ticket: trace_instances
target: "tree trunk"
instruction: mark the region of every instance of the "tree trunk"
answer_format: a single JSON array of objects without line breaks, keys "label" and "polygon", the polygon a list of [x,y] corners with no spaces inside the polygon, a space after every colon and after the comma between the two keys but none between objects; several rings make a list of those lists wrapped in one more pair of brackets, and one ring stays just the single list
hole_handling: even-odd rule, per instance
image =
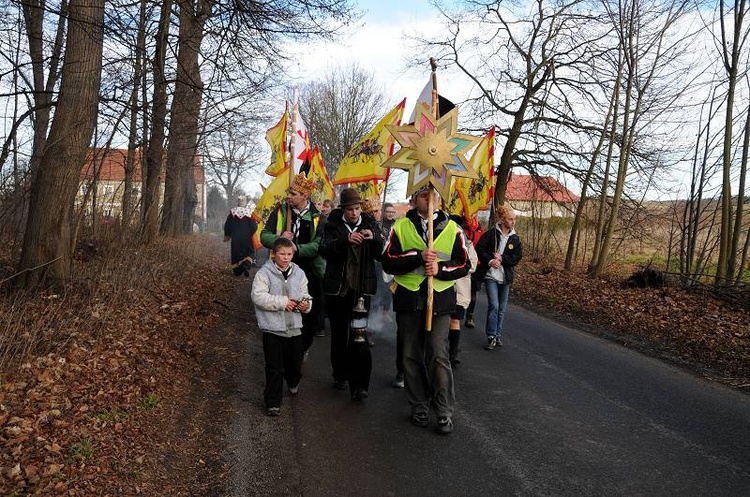
[{"label": "tree trunk", "polygon": [[[135,169],[135,156],[140,140],[138,139],[137,126],[139,114],[139,97],[143,55],[145,50],[146,1],[142,0],[140,10],[134,65],[133,87],[129,104],[130,109],[129,140],[125,168],[124,190],[122,200],[122,219],[121,242],[131,233],[134,207],[133,188],[133,177]],[[141,153],[145,152],[142,148]]]},{"label": "tree trunk", "polygon": [[727,41],[725,35],[726,30],[724,12],[724,2],[720,2],[722,43],[724,67],[727,73],[727,85],[726,110],[722,162],[721,225],[719,244],[719,253],[715,278],[715,284],[725,284],[733,277],[729,272],[730,251],[734,245],[732,241],[732,219],[733,215],[732,208],[731,181],[732,157],[733,121],[736,89],[738,80],[738,70],[741,48],[744,37],[742,32],[746,5],[745,0],[736,0],[733,15],[733,38],[731,42],[731,49],[727,53]]},{"label": "tree trunk", "polygon": [[180,10],[179,49],[177,59],[176,84],[171,113],[165,182],[164,207],[160,233],[171,237],[183,233],[189,233],[197,197],[195,189],[194,170],[196,161],[199,124],[203,85],[200,74],[199,59],[200,46],[203,38],[203,25],[206,17],[210,14],[211,4],[207,2],[188,0],[177,0]]},{"label": "tree trunk", "polygon": [[69,8],[70,16],[65,56],[62,68],[61,82],[57,108],[46,147],[41,157],[38,171],[31,188],[29,216],[24,238],[23,249],[16,286],[29,288],[42,282],[47,277],[54,283],[62,283],[69,274],[71,261],[71,214],[82,168],[96,122],[102,64],[104,0],[72,0]]},{"label": "tree trunk", "polygon": [[154,91],[152,109],[151,132],[145,157],[142,157],[142,214],[141,236],[142,242],[148,244],[156,238],[158,231],[159,208],[161,192],[160,190],[167,109],[167,83],[165,77],[165,63],[172,4],[172,0],[164,0],[162,7],[156,38],[156,46],[153,64]]}]

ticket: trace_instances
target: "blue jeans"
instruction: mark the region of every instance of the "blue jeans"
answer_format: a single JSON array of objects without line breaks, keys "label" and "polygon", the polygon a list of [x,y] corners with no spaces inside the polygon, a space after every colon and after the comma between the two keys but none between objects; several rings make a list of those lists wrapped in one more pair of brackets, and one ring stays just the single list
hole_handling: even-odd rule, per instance
[{"label": "blue jeans", "polygon": [[499,338],[502,332],[503,321],[506,313],[510,287],[511,285],[507,283],[500,283],[487,277],[484,281],[488,301],[487,316],[485,331],[487,338],[492,337]]}]

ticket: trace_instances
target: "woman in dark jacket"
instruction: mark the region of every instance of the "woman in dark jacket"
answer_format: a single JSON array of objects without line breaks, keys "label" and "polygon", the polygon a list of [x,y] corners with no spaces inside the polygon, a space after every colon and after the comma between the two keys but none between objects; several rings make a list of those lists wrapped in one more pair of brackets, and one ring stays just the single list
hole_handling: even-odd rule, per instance
[{"label": "woman in dark jacket", "polygon": [[478,277],[484,282],[488,299],[487,318],[485,329],[487,340],[487,351],[502,346],[501,337],[504,318],[506,311],[510,288],[514,279],[515,271],[515,265],[522,259],[522,246],[520,238],[514,230],[516,219],[513,209],[506,205],[502,205],[497,208],[496,217],[498,221],[495,227],[484,233],[476,246],[476,250],[479,261]]},{"label": "woman in dark jacket", "polygon": [[341,193],[339,207],[330,213],[326,222],[320,247],[320,254],[327,260],[323,289],[331,332],[331,359],[335,389],[345,389],[348,380],[352,400],[361,400],[367,398],[372,364],[371,353],[366,336],[356,335],[350,328],[354,308],[361,298],[365,309],[369,309],[370,297],[376,293],[377,284],[374,260],[379,260],[383,241],[381,231],[374,217],[361,211],[362,199],[355,188],[346,188]]}]

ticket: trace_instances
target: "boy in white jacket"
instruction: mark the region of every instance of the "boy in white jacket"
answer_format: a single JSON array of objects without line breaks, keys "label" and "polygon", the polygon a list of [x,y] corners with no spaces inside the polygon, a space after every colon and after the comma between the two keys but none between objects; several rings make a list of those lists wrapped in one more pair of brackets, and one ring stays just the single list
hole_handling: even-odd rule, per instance
[{"label": "boy in white jacket", "polygon": [[311,312],[312,300],[308,292],[308,280],[301,268],[291,261],[295,251],[294,242],[284,237],[279,237],[273,243],[270,259],[258,270],[253,281],[251,297],[255,307],[259,326],[263,332],[263,342],[266,382],[264,390],[264,399],[267,416],[279,416],[283,392],[283,383],[285,378],[291,395],[296,395],[301,377],[302,355],[302,322],[301,313]]}]

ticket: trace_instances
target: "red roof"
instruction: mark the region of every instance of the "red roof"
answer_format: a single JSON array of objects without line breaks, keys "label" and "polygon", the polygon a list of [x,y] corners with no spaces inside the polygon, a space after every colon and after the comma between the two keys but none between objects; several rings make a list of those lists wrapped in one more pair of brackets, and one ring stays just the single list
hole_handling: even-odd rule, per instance
[{"label": "red roof", "polygon": [[506,187],[505,198],[510,201],[535,201],[565,203],[571,203],[579,201],[579,197],[565,187],[554,178],[547,176],[534,178],[530,175],[511,174]]},{"label": "red roof", "polygon": [[[127,156],[127,149],[118,149],[90,148],[87,156],[86,161],[82,169],[81,176],[86,179],[90,179],[93,177],[92,168],[93,163],[98,170],[98,179],[105,181],[124,181],[125,177],[125,167]],[[141,181],[141,149],[135,149],[134,163],[135,169],[133,175],[134,181]],[[194,174],[196,183],[200,184],[205,183],[205,175],[200,163],[200,158],[195,155],[195,161]],[[165,175],[165,171],[163,167],[160,174],[163,182]]]}]

